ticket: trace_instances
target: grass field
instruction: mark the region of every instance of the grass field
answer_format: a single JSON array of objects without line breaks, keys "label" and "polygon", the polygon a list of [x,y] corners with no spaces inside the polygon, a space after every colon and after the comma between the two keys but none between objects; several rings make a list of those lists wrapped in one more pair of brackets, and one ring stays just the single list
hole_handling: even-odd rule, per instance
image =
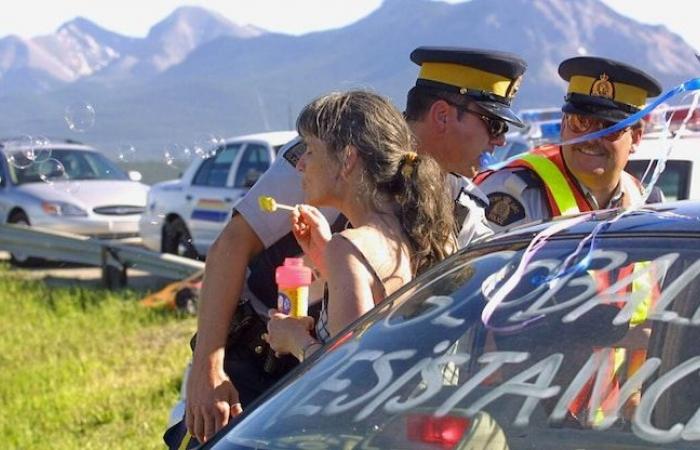
[{"label": "grass field", "polygon": [[164,449],[161,439],[171,407],[177,399],[182,373],[189,354],[187,343],[196,326],[194,318],[177,317],[173,313],[146,309],[137,302],[141,295],[127,291],[117,293],[83,288],[49,288],[40,282],[20,279],[5,266],[0,265],[0,430],[4,449]]}]

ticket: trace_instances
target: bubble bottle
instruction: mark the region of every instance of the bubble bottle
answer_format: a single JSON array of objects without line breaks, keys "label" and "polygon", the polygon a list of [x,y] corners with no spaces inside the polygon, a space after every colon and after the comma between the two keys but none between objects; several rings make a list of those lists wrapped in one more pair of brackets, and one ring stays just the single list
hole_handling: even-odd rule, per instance
[{"label": "bubble bottle", "polygon": [[308,305],[308,293],[312,278],[312,271],[309,267],[305,266],[302,258],[285,258],[283,265],[277,267],[275,275],[276,282],[278,286],[278,310],[285,314],[298,317],[307,315]]}]

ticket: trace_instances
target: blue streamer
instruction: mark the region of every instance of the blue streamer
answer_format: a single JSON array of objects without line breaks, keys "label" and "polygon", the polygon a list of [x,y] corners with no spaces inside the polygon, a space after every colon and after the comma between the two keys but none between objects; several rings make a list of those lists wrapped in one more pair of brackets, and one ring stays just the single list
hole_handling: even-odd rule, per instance
[{"label": "blue streamer", "polygon": [[[604,129],[565,141],[561,141],[551,145],[569,145],[594,140],[623,129],[633,125],[642,119],[663,103],[684,92],[696,91],[700,90],[700,78],[695,78],[686,81],[675,87],[665,92],[644,108],[631,116]],[[526,152],[514,156],[504,161],[498,161],[491,153],[483,152],[480,158],[481,166],[489,170],[498,170],[514,160],[521,158]]]},{"label": "blue streamer", "polygon": [[[700,219],[671,212],[658,211],[640,208],[636,209],[625,210],[614,218],[597,224],[593,231],[583,239],[579,243],[576,249],[564,261],[556,273],[547,277],[542,277],[539,281],[546,283],[550,283],[553,281],[570,275],[574,276],[589,270],[592,258],[592,254],[596,248],[597,239],[599,235],[605,231],[614,223],[626,215],[643,214],[652,214],[657,218],[664,220],[684,221],[689,220],[696,221]],[[573,265],[572,263],[583,250],[589,242],[588,250],[583,258]]]}]

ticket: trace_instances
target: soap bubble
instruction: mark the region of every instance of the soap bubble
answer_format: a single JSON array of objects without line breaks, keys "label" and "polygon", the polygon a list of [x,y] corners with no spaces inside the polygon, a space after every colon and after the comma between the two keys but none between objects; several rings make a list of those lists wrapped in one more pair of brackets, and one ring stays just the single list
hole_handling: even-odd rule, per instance
[{"label": "soap bubble", "polygon": [[224,138],[220,138],[213,134],[205,133],[201,134],[198,134],[195,138],[193,149],[194,156],[205,159],[216,154],[216,149],[224,142]]},{"label": "soap bubble", "polygon": [[67,193],[70,194],[76,194],[81,188],[81,184],[78,182],[73,180],[69,180],[69,181],[65,183],[61,183],[61,189]]},{"label": "soap bubble", "polygon": [[118,146],[118,154],[117,159],[121,162],[126,163],[134,161],[136,153],[136,149],[132,144],[123,143]]},{"label": "soap bubble", "polygon": [[34,142],[32,137],[28,135],[20,135],[20,136],[13,138],[5,143],[5,147],[8,152],[8,160],[9,164],[18,169],[25,169],[31,166],[35,161]]},{"label": "soap bubble", "polygon": [[79,101],[71,104],[65,108],[65,113],[64,118],[70,130],[77,132],[84,132],[92,127],[95,122],[95,111],[92,105],[83,101]]},{"label": "soap bubble", "polygon": [[64,165],[58,160],[54,158],[50,158],[48,159],[37,163],[37,172],[41,180],[50,185],[54,185],[55,181],[67,181],[68,177],[66,173]]},{"label": "soap bubble", "polygon": [[44,136],[37,136],[33,138],[34,162],[39,163],[47,160],[51,158],[52,151],[50,143],[51,143],[50,139]]},{"label": "soap bubble", "polygon": [[182,170],[191,162],[192,156],[192,148],[176,143],[171,143],[166,146],[163,152],[163,159],[166,165],[176,170]]}]

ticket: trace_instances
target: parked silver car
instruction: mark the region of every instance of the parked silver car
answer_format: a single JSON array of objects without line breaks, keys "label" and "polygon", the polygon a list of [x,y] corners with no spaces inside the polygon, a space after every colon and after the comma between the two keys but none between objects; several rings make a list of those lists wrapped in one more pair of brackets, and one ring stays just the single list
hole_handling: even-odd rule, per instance
[{"label": "parked silver car", "polygon": [[193,257],[205,254],[230,217],[234,203],[245,193],[270,166],[282,146],[298,135],[293,131],[279,131],[242,136],[226,140],[213,151],[213,156],[193,161],[180,178],[155,184],[149,194],[147,210],[140,221],[140,231],[144,246],[153,250]]},{"label": "parked silver car", "polygon": [[[128,174],[92,147],[68,141],[55,141],[43,142],[40,146],[28,145],[20,141],[0,141],[0,223],[23,224],[67,232],[103,238],[121,238],[138,236],[138,223],[145,206],[149,187],[137,181],[141,177],[137,171]],[[11,261],[16,264],[27,262],[26,256],[14,253]]]}]

